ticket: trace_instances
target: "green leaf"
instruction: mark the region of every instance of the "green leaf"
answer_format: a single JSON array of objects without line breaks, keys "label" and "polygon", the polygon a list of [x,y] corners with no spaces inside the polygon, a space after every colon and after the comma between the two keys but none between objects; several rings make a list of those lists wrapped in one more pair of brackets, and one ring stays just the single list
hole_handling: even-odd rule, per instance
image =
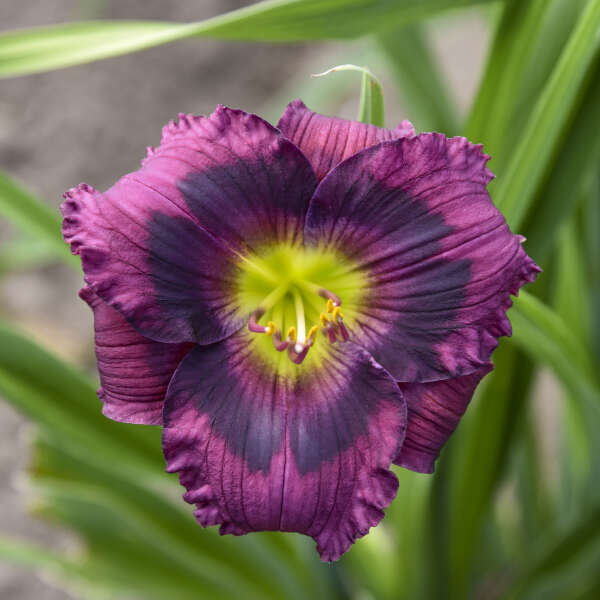
[{"label": "green leaf", "polygon": [[[520,575],[513,584],[511,590],[505,597],[522,598],[525,590],[536,583],[536,581],[546,576],[555,576],[557,572],[567,567],[570,563],[578,558],[592,545],[597,543],[600,532],[600,507],[591,511],[587,510],[573,523],[565,531],[554,532],[550,539],[542,550],[537,550],[529,554],[529,558],[523,566],[519,569]],[[597,580],[597,563],[591,567],[596,569],[595,578]]]},{"label": "green leaf", "polygon": [[282,42],[321,39],[344,39],[357,37],[367,33],[414,22],[432,15],[442,10],[486,2],[490,0],[398,0],[394,2],[381,2],[377,0],[267,0],[203,21],[186,24],[144,21],[104,21],[72,23],[10,32],[0,35],[0,78],[51,70],[120,55],[194,36],[211,37],[234,40]]},{"label": "green leaf", "polygon": [[[590,132],[600,131],[600,63],[600,59],[591,75],[591,82],[580,107],[569,130],[562,143],[555,165],[535,196],[528,211],[528,216],[523,223],[523,230],[527,237],[527,251],[541,263],[547,259],[557,239],[560,226],[566,222],[585,196],[589,195],[591,188],[597,184],[597,173],[600,160],[600,136],[590,135]],[[590,224],[594,223],[594,219],[590,219]]]},{"label": "green leaf", "polygon": [[515,90],[519,89],[528,62],[527,58],[537,39],[542,22],[542,16],[548,0],[533,0],[526,2],[519,0],[507,0],[504,4],[484,73],[466,128],[466,136],[473,141],[484,143],[486,151],[492,156],[494,168],[498,169],[500,149],[504,138],[507,134],[515,105]]},{"label": "green leaf", "polygon": [[431,478],[399,467],[393,467],[399,481],[398,492],[395,499],[386,511],[385,519],[363,539],[359,540],[349,553],[342,558],[341,563],[346,568],[357,597],[371,597],[380,600],[397,600],[401,590],[401,597],[416,600],[421,597],[423,578],[427,578],[427,556],[423,542],[428,525],[428,513],[427,498],[430,492]]},{"label": "green leaf", "polygon": [[0,558],[4,561],[14,562],[22,565],[54,569],[61,569],[65,563],[55,552],[37,545],[33,545],[24,541],[12,538],[4,537],[0,537]]},{"label": "green leaf", "polygon": [[308,76],[323,67],[323,59],[327,60],[328,64],[340,64],[344,62],[356,63],[362,61],[366,64],[375,64],[378,60],[379,53],[374,51],[373,45],[366,39],[341,45],[328,51],[326,57],[318,55],[301,69],[293,73],[286,81],[282,81],[280,86],[276,91],[262,106],[261,113],[271,123],[276,124],[292,98],[300,98],[310,109],[323,114],[335,114],[339,107],[349,99],[355,96],[356,83],[352,77],[313,78]]},{"label": "green leaf", "polygon": [[513,328],[513,341],[532,357],[536,362],[549,366],[577,401],[584,401],[597,410],[600,410],[600,387],[598,383],[596,371],[586,348],[556,312],[533,296],[525,292],[521,291],[518,299],[509,314]]},{"label": "green leaf", "polygon": [[385,32],[377,36],[376,40],[398,84],[401,95],[408,106],[409,116],[420,131],[440,131],[450,136],[458,133],[458,122],[455,104],[444,81],[427,40],[426,33],[419,23],[410,26]]},{"label": "green leaf", "polygon": [[[577,515],[582,505],[594,496],[597,487],[594,483],[600,474],[600,466],[594,458],[600,451],[600,439],[597,434],[600,424],[600,415],[590,407],[578,401],[568,392],[560,408],[564,425],[561,432],[560,466],[561,470],[559,493],[560,505],[558,509],[562,516]],[[557,247],[554,299],[554,306],[573,336],[584,345],[590,356],[593,345],[593,336],[591,296],[590,283],[586,267],[588,259],[583,249],[582,227],[574,213],[561,230]],[[593,200],[598,200],[597,192],[590,186],[586,195]]]},{"label": "green leaf", "polygon": [[13,223],[32,238],[41,243],[45,243],[52,256],[63,261],[75,268],[79,269],[78,262],[62,239],[61,232],[61,219],[58,211],[53,210],[46,204],[22,187],[5,173],[0,170],[0,214]]},{"label": "green leaf", "polygon": [[[54,513],[61,522],[80,531],[93,547],[123,547],[122,537],[138,548],[137,555],[145,555],[146,569],[160,568],[169,565],[171,570],[176,569],[184,580],[193,580],[207,593],[213,588],[234,597],[272,598],[287,597],[299,599],[304,596],[327,594],[328,589],[321,587],[324,569],[308,569],[306,563],[295,555],[295,544],[272,544],[273,534],[259,534],[243,538],[230,537],[218,538],[216,529],[204,530],[194,523],[192,509],[172,493],[162,494],[134,479],[113,471],[109,462],[91,464],[85,454],[65,452],[60,442],[44,436],[36,441],[31,475],[46,514]],[[139,584],[139,574],[134,572],[127,576],[131,588]],[[114,562],[115,558],[109,555],[102,562]],[[171,478],[174,487],[177,478]],[[74,510],[64,510],[71,505]]]},{"label": "green leaf", "polygon": [[580,15],[588,0],[548,0],[537,31],[536,43],[528,48],[528,55],[523,57],[526,66],[518,86],[515,90],[515,110],[513,115],[515,130],[508,139],[512,140],[517,138],[542,89],[549,78]]},{"label": "green leaf", "polygon": [[3,273],[10,272],[21,272],[42,267],[55,262],[54,253],[50,244],[46,241],[26,236],[23,236],[0,245],[0,277]]},{"label": "green leaf", "polygon": [[358,117],[358,121],[382,127],[384,126],[384,104],[382,87],[380,82],[370,70],[366,67],[361,67],[350,64],[344,64],[329,69],[324,72],[313,75],[313,77],[322,77],[336,72],[355,71],[362,74],[361,93],[361,97]]},{"label": "green leaf", "polygon": [[164,462],[160,449],[160,433],[157,428],[139,427],[112,422],[101,414],[94,386],[85,376],[4,324],[0,323],[0,394],[31,419],[38,424],[50,435],[57,437],[65,445],[90,454],[90,460],[111,461],[115,469],[136,473],[138,477],[159,478],[164,470]]},{"label": "green leaf", "polygon": [[481,558],[481,538],[496,488],[504,475],[510,450],[517,431],[516,423],[520,422],[527,405],[527,396],[531,380],[532,366],[529,360],[503,340],[494,355],[495,370],[483,380],[476,395],[442,457],[435,476],[433,504],[435,525],[432,529],[432,557],[436,562],[432,570],[439,573],[434,598],[443,595],[457,600],[469,597],[469,587],[475,565]]},{"label": "green leaf", "polygon": [[538,102],[511,160],[506,172],[496,189],[495,202],[506,218],[513,231],[519,229],[528,212],[541,184],[551,165],[561,138],[564,134],[575,111],[580,103],[587,81],[587,76],[594,66],[600,44],[600,0],[590,0],[580,18]]},{"label": "green leaf", "polygon": [[[33,420],[42,430],[43,438],[38,440],[33,475],[38,493],[43,495],[46,514],[60,514],[60,520],[84,535],[87,530],[95,545],[103,543],[112,556],[115,545],[123,546],[122,533],[129,542],[136,538],[139,550],[146,558],[139,561],[153,571],[148,553],[152,555],[158,569],[171,562],[174,577],[180,571],[190,581],[186,598],[190,596],[194,585],[209,590],[208,581],[217,577],[223,586],[238,585],[234,593],[230,590],[229,595],[258,598],[299,597],[297,590],[306,590],[306,596],[323,594],[332,595],[322,588],[324,571],[309,569],[294,540],[266,534],[252,536],[242,541],[237,538],[226,538],[214,544],[215,531],[204,531],[193,521],[191,508],[179,499],[175,504],[164,496],[180,496],[175,476],[165,476],[159,429],[114,423],[103,416],[92,385],[84,376],[7,327],[0,325],[0,393]],[[130,567],[128,553],[115,559]],[[153,597],[144,589],[143,597]],[[154,581],[158,575],[153,573],[149,580]],[[85,527],[95,528],[91,534]],[[245,577],[243,586],[238,580]]]}]

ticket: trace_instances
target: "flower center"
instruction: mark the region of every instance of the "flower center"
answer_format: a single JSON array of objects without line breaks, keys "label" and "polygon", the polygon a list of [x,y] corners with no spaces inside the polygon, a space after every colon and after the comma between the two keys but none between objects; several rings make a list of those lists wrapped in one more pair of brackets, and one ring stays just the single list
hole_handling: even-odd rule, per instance
[{"label": "flower center", "polygon": [[237,286],[240,305],[251,310],[248,328],[251,332],[270,338],[270,347],[278,352],[286,351],[289,358],[294,364],[301,364],[320,336],[330,344],[348,341],[350,334],[344,320],[342,305],[348,298],[350,306],[357,300],[363,277],[345,260],[334,252],[295,246],[280,246],[269,249],[260,255],[242,259],[240,266],[242,274]]}]

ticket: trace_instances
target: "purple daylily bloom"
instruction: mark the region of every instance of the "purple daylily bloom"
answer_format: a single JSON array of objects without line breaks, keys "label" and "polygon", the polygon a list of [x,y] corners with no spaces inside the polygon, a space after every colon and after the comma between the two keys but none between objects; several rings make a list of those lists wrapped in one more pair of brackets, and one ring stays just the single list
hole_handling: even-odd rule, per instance
[{"label": "purple daylily bloom", "polygon": [[290,103],[276,129],[257,116],[219,106],[210,117],[181,116],[164,128],[160,146],[150,150],[139,171],[126,175],[104,194],[84,184],[64,194],[64,237],[82,261],[86,284],[80,295],[94,311],[103,414],[118,421],[162,425],[167,471],[178,472],[198,521],[204,526],[220,524],[222,533],[242,534],[263,530],[294,531],[314,537],[322,560],[335,560],[379,522],[398,489],[391,463],[421,472],[432,472],[436,456],[457,425],[480,379],[493,368],[489,360],[500,336],[511,334],[506,312],[519,288],[536,277],[538,270],[489,198],[485,187],[492,177],[480,146],[436,133],[417,134],[406,120],[394,130],[318,115],[298,101]]}]

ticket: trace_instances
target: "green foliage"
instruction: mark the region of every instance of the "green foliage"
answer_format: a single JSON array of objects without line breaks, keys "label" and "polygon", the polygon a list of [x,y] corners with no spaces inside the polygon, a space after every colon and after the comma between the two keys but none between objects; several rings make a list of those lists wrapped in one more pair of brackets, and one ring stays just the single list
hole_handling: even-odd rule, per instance
[{"label": "green foliage", "polygon": [[420,22],[406,27],[388,30],[379,34],[376,39],[383,52],[384,59],[388,64],[401,89],[401,96],[410,109],[411,116],[420,131],[440,131],[449,136],[455,135],[459,132],[455,103],[450,95],[426,38],[426,32]]},{"label": "green foliage", "polygon": [[73,23],[5,33],[0,38],[0,78],[51,70],[111,57],[191,37],[212,37],[231,40],[245,40],[267,42],[282,42],[306,40],[354,38],[371,32],[414,22],[441,10],[485,2],[486,0],[398,0],[394,2],[382,2],[378,0],[268,0],[204,21],[186,24],[155,22],[114,22],[108,21]]},{"label": "green foliage", "polygon": [[362,74],[361,83],[360,103],[357,120],[363,123],[367,123],[382,127],[384,126],[384,103],[382,86],[380,82],[367,67],[361,67],[350,64],[344,64],[329,69],[325,72],[314,75],[314,77],[320,77],[328,75],[332,73],[348,71],[355,71]]},{"label": "green foliage", "polygon": [[[600,590],[600,471],[600,379],[600,190],[598,169],[600,156],[600,0],[504,0],[490,10],[494,33],[485,70],[471,110],[462,127],[442,71],[428,42],[427,17],[443,10],[482,2],[439,0],[268,0],[196,24],[112,21],[73,23],[0,34],[0,77],[23,75],[102,59],[193,36],[269,42],[346,39],[375,34],[338,57],[369,65],[382,79],[394,81],[419,129],[466,135],[493,155],[490,165],[498,177],[489,190],[513,229],[527,236],[526,249],[545,270],[530,293],[522,292],[509,313],[515,334],[494,353],[495,371],[485,379],[431,477],[397,469],[401,488],[383,523],[334,567],[318,564],[310,541],[292,535],[260,534],[239,539],[198,528],[178,496],[177,483],[165,474],[158,429],[117,424],[102,417],[92,382],[75,367],[68,365],[9,326],[0,323],[0,394],[37,424],[29,473],[35,512],[75,532],[82,542],[81,552],[65,556],[13,540],[0,538],[0,557],[46,570],[84,598],[290,598],[463,599],[596,598]],[[78,267],[60,238],[59,216],[8,176],[0,173],[0,214],[16,226],[16,237],[0,247],[0,274],[56,260]],[[380,83],[367,68],[344,65],[333,70],[358,70],[362,76],[360,120],[383,125],[383,97]],[[320,111],[356,87],[356,81],[336,75],[318,81],[309,93]],[[538,385],[551,378],[561,386],[557,399],[547,398]],[[540,417],[540,403],[558,422],[551,431]],[[287,89],[273,103],[273,114],[296,93]],[[556,460],[547,446],[555,443]]]},{"label": "green foliage", "polygon": [[[47,252],[57,259],[68,263],[75,268],[79,268],[77,260],[70,253],[61,236],[61,222],[60,215],[46,204],[38,199],[6,174],[0,171],[0,214],[34,239],[38,249],[41,243]],[[13,246],[12,251],[17,260],[25,254],[24,248],[20,250]],[[7,251],[0,247],[0,264],[10,260],[10,255],[2,261],[2,250]]]}]

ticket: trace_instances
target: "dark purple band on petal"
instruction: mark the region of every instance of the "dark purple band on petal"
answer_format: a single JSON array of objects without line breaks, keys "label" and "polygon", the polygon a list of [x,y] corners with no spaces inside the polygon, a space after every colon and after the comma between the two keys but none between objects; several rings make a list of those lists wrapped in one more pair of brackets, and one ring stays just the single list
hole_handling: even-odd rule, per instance
[{"label": "dark purple band on petal", "polygon": [[161,146],[150,151],[141,170],[125,176],[103,195],[84,184],[66,193],[63,206],[65,240],[71,244],[72,251],[81,256],[86,281],[97,295],[123,315],[140,334],[162,342],[185,342],[210,343],[224,338],[241,327],[248,317],[247,308],[235,305],[234,283],[239,256],[263,244],[278,242],[301,242],[305,212],[317,182],[312,169],[303,154],[277,130],[257,116],[220,107],[209,117],[181,116],[178,124],[171,124],[164,129]]},{"label": "dark purple band on petal", "polygon": [[223,342],[194,349],[179,368],[170,385],[165,410],[164,449],[169,472],[178,471],[183,485],[189,489],[184,499],[197,505],[196,516],[202,525],[221,524],[222,533],[241,534],[258,530],[296,531],[315,537],[323,560],[335,560],[382,518],[383,510],[395,495],[398,481],[388,469],[403,440],[406,421],[405,405],[397,384],[363,350],[349,343],[332,350],[319,368],[299,367],[296,377],[277,375],[252,347],[256,339],[244,331]]},{"label": "dark purple band on petal", "polygon": [[120,422],[155,425],[162,425],[162,408],[168,384],[175,370],[185,355],[191,349],[191,344],[166,344],[150,340],[139,335],[119,313],[105,303],[88,288],[83,288],[80,292],[80,297],[87,302],[94,312],[95,348],[102,387],[97,392],[103,404],[103,412],[107,417]]},{"label": "dark purple band on petal", "polygon": [[280,132],[258,116],[219,106],[209,118],[182,115],[177,126],[171,126],[164,131],[162,144],[153,155],[152,160],[169,164],[169,170],[176,176],[176,184],[189,210],[204,228],[231,248],[242,253],[258,249],[266,243],[301,243],[305,214],[317,181],[310,164],[296,146],[282,136]]},{"label": "dark purple band on petal", "polygon": [[408,425],[404,443],[394,462],[400,466],[422,473],[433,473],[434,464],[442,448],[456,428],[470,401],[476,387],[484,376],[493,369],[491,364],[468,375],[442,381],[427,383],[399,383],[400,388],[406,399],[408,408]]},{"label": "dark purple band on petal", "polygon": [[310,111],[299,99],[288,104],[277,126],[285,136],[296,144],[308,158],[319,180],[323,179],[338,163],[358,152],[383,141],[415,136],[414,128],[410,122],[404,121],[397,127],[391,130],[360,122],[322,115]]},{"label": "dark purple band on petal", "polygon": [[321,182],[311,202],[306,222],[305,237],[306,244],[337,249],[364,272],[369,282],[361,305],[344,307],[352,339],[370,351],[376,360],[400,381],[434,381],[472,372],[487,364],[499,336],[511,334],[505,313],[511,297],[525,283],[534,279],[539,269],[523,251],[520,237],[511,233],[503,217],[491,202],[485,187],[492,176],[485,166],[488,157],[463,138],[446,139],[442,134],[422,134],[415,137],[386,142],[358,153],[339,165]]}]

